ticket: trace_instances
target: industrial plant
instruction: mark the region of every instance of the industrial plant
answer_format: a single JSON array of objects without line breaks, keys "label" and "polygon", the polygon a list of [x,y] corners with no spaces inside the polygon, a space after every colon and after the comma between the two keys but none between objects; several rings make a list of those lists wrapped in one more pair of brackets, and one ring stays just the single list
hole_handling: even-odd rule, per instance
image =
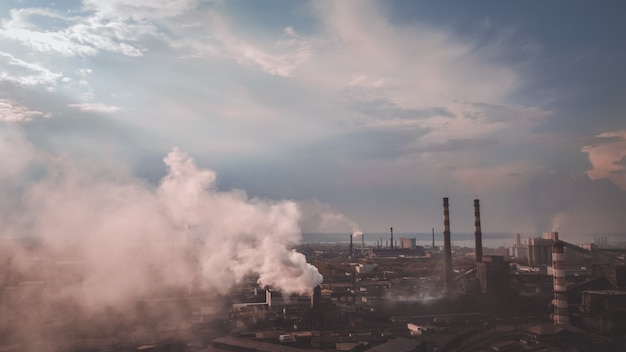
[{"label": "industrial plant", "polygon": [[[92,309],[85,303],[78,305],[66,297],[63,288],[68,285],[82,286],[90,284],[83,273],[91,267],[87,259],[63,258],[42,250],[36,241],[22,244],[17,256],[16,240],[4,239],[0,245],[0,351],[149,351],[274,351],[278,352],[315,351],[391,352],[468,351],[626,351],[626,248],[611,247],[604,237],[582,246],[567,242],[567,235],[551,231],[524,239],[518,234],[511,234],[512,247],[499,252],[483,247],[480,200],[474,200],[474,249],[455,246],[448,198],[443,198],[443,247],[435,246],[436,229],[432,230],[432,245],[418,245],[415,238],[404,234],[398,239],[391,226],[388,238],[367,238],[367,233],[345,233],[345,241],[334,243],[311,243],[294,247],[325,278],[321,284],[292,293],[260,283],[258,276],[249,274],[228,291],[208,290],[196,275],[185,287],[162,287],[157,291],[136,292],[122,310],[107,307]],[[189,250],[189,268],[197,259],[193,250]],[[122,271],[106,275],[126,275]]]}]

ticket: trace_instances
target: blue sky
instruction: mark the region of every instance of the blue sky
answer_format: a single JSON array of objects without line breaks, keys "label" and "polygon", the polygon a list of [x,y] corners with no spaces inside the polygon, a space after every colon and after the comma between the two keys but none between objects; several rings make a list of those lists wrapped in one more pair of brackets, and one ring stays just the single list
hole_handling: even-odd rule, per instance
[{"label": "blue sky", "polygon": [[0,155],[6,167],[0,174],[3,183],[0,209],[6,219],[24,191],[38,184],[37,167],[45,169],[51,160],[67,159],[84,168],[122,169],[146,184],[156,184],[167,173],[162,158],[175,146],[191,155],[199,166],[216,171],[218,189],[243,189],[252,197],[295,200],[301,204],[303,231],[386,231],[391,225],[399,232],[442,230],[441,197],[451,197],[452,232],[473,232],[473,198],[481,198],[483,231],[532,234],[555,230],[572,239],[592,238],[601,233],[623,233],[626,226],[626,98],[626,7],[619,1],[473,2],[471,6],[455,1],[200,1],[83,0],[55,2],[6,0],[0,4]]}]

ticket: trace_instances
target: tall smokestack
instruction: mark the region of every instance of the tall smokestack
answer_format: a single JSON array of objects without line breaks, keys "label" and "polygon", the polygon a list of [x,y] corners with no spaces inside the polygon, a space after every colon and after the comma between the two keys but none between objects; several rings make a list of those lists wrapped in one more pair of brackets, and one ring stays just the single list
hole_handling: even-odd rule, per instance
[{"label": "tall smokestack", "polygon": [[564,259],[564,245],[557,237],[552,244],[553,275],[554,291],[554,298],[553,302],[555,307],[553,318],[553,321],[555,325],[569,324],[568,303],[567,299],[565,270]]},{"label": "tall smokestack", "polygon": [[435,229],[433,226],[432,231],[432,248],[436,247],[435,246]]},{"label": "tall smokestack", "polygon": [[483,254],[482,241],[481,223],[480,216],[480,206],[479,199],[475,199],[474,202],[475,226],[475,258],[476,262],[481,262]]},{"label": "tall smokestack", "polygon": [[353,254],[353,234],[350,234],[350,238],[349,251],[349,258],[352,258]]},{"label": "tall smokestack", "polygon": [[389,248],[393,249],[394,248],[393,231],[393,227],[390,227],[390,241],[391,247]]},{"label": "tall smokestack", "polygon": [[448,197],[443,198],[444,218],[444,290],[446,294],[450,294],[452,290],[452,265],[451,246],[450,229],[449,208]]},{"label": "tall smokestack", "polygon": [[365,248],[364,237],[364,233],[361,233],[362,241],[362,250],[361,252],[363,253],[361,253],[363,257],[365,254]]}]

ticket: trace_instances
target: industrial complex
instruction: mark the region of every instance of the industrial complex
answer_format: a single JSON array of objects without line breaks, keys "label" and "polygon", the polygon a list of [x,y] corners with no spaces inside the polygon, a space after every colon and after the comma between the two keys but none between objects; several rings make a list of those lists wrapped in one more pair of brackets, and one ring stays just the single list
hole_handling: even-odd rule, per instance
[{"label": "industrial complex", "polygon": [[365,233],[347,234],[347,242],[308,244],[293,249],[305,255],[324,277],[324,283],[298,294],[287,294],[276,288],[259,286],[258,278],[250,275],[228,293],[204,290],[200,280],[192,282],[183,290],[178,287],[148,294],[140,294],[121,311],[113,308],[91,311],[74,305],[61,294],[63,285],[83,285],[82,271],[88,266],[85,262],[42,256],[35,243],[25,247],[29,255],[17,258],[7,250],[11,245],[7,239],[0,244],[0,352],[19,351],[277,351],[359,351],[375,352],[454,351],[626,351],[626,248],[611,247],[604,238],[583,246],[566,242],[566,234],[548,232],[523,240],[520,235],[511,235],[512,246],[504,252],[483,248],[479,199],[474,200],[475,248],[456,247],[450,223],[449,198],[443,198],[443,247],[435,246],[435,231],[432,246],[419,246],[411,236],[397,239],[390,227],[389,239],[377,238],[375,245],[366,246]]}]

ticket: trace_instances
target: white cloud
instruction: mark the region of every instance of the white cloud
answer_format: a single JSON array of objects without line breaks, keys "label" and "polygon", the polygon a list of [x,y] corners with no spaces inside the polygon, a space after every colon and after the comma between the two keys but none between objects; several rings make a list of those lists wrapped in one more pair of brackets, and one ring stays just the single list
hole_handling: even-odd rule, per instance
[{"label": "white cloud", "polygon": [[626,130],[615,131],[602,133],[595,137],[604,139],[594,145],[584,146],[581,151],[588,154],[589,160],[592,165],[592,169],[587,172],[588,177],[593,180],[603,179],[607,179],[614,183],[626,191]]},{"label": "white cloud", "polygon": [[78,76],[85,77],[89,75],[93,72],[92,69],[86,68],[83,68],[75,70],[75,72]]},{"label": "white cloud", "polygon": [[69,104],[68,107],[77,109],[84,112],[96,112],[109,113],[116,112],[120,110],[120,108],[116,106],[107,105],[102,103],[78,103],[76,104]]},{"label": "white cloud", "polygon": [[235,32],[235,27],[223,14],[213,13],[209,16],[208,27],[211,37],[218,46],[217,50],[212,45],[200,44],[201,50],[216,55],[228,57],[243,65],[257,66],[269,74],[284,77],[289,77],[293,75],[295,70],[309,60],[312,48],[311,43],[305,38],[296,37],[295,31],[290,27],[285,28],[284,32],[288,39],[284,40],[279,39],[270,43],[244,39],[242,35]]},{"label": "white cloud", "polygon": [[40,64],[27,62],[17,58],[11,54],[0,51],[0,67],[4,67],[4,69],[0,68],[0,81],[4,81],[26,86],[41,85],[45,85],[54,86],[58,80],[63,76],[61,73],[52,71]]},{"label": "white cloud", "polygon": [[200,2],[197,0],[154,0],[150,1],[140,0],[111,0],[107,1],[95,0],[83,0],[84,8],[89,10],[93,10],[109,17],[144,19],[154,19],[178,16],[194,8]]},{"label": "white cloud", "polygon": [[9,122],[16,122],[29,121],[36,117],[48,117],[51,116],[40,111],[30,110],[26,107],[18,104],[12,101],[4,99],[0,99],[0,121]]},{"label": "white cloud", "polygon": [[[0,36],[17,41],[39,52],[54,52],[67,57],[78,56],[93,56],[100,50],[114,52],[129,56],[142,56],[144,49],[133,44],[143,35],[157,35],[157,29],[147,21],[128,21],[114,17],[108,17],[106,13],[97,12],[85,17],[66,17],[57,12],[50,10],[33,8],[11,9],[9,20],[4,22],[0,31]],[[37,23],[39,17],[43,17],[60,23],[56,28],[44,28]]]}]

